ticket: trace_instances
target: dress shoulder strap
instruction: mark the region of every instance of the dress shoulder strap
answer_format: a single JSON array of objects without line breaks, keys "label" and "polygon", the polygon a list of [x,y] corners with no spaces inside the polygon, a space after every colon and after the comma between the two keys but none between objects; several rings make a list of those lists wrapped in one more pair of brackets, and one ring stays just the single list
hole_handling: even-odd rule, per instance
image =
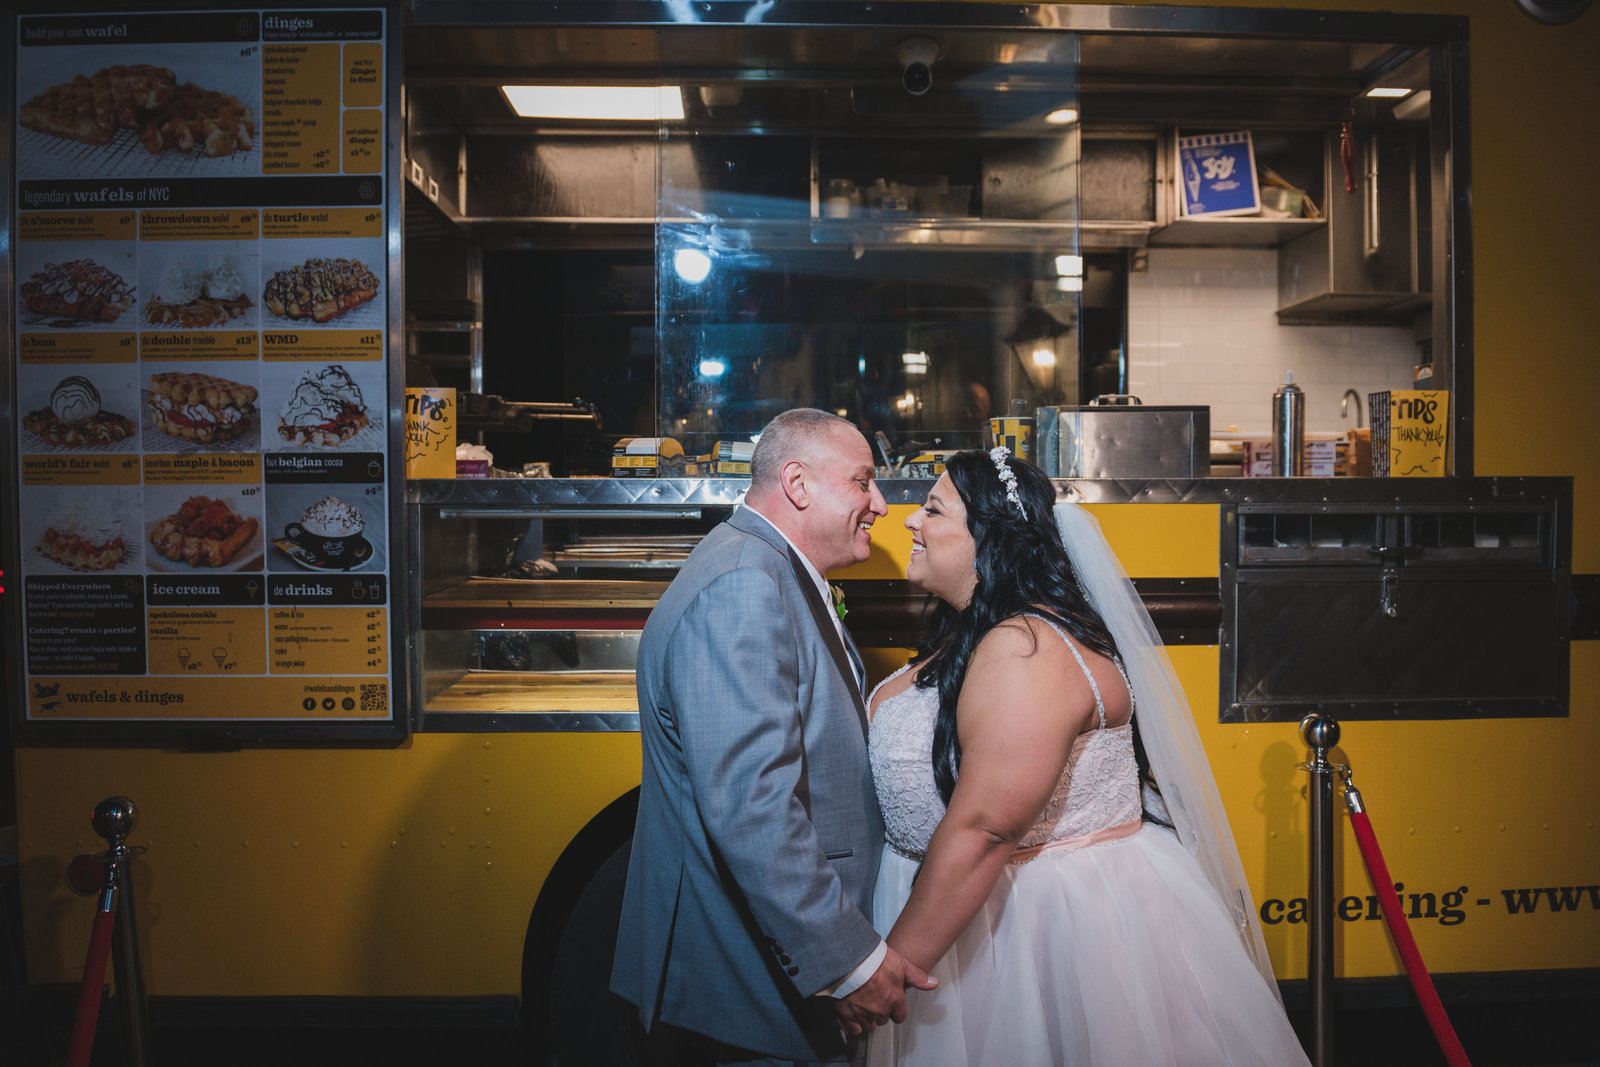
[{"label": "dress shoulder strap", "polygon": [[1072,654],[1088,682],[1094,695],[1098,724],[1098,728],[1102,729],[1106,728],[1106,711],[1097,682],[1077,646],[1059,626],[1049,619],[1039,615],[1029,615],[1043,622],[1059,636]]},{"label": "dress shoulder strap", "polygon": [[865,702],[868,710],[869,721],[873,713],[872,705],[879,691],[891,681],[911,668],[911,664],[907,663],[883,679],[873,687]]}]

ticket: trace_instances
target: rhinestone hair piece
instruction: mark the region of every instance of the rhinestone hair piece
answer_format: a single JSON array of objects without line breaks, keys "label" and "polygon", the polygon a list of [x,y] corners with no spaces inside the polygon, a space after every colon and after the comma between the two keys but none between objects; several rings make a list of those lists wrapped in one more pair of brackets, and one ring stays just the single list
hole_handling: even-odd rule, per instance
[{"label": "rhinestone hair piece", "polygon": [[1016,477],[1008,462],[1010,451],[1005,445],[997,445],[990,450],[989,455],[997,471],[998,476],[1005,490],[1006,499],[1015,505],[1021,517],[1026,519],[1027,515],[1018,493]]}]

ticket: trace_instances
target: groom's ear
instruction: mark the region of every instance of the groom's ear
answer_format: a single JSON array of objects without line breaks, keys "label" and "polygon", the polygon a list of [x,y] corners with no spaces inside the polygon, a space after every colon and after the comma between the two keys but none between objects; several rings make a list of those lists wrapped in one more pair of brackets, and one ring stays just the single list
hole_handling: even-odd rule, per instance
[{"label": "groom's ear", "polygon": [[796,510],[804,510],[810,505],[812,498],[810,479],[812,475],[804,461],[796,459],[785,463],[780,471],[779,482],[787,499]]}]

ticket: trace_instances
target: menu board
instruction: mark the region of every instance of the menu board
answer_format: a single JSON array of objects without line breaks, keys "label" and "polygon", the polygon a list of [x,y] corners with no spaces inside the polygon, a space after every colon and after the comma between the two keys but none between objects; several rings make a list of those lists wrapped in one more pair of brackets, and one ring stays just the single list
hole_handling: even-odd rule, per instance
[{"label": "menu board", "polygon": [[395,381],[389,370],[391,205],[386,203],[387,9],[385,8],[19,16],[16,22],[13,419],[23,682],[26,720],[387,723],[394,719],[391,491]]}]

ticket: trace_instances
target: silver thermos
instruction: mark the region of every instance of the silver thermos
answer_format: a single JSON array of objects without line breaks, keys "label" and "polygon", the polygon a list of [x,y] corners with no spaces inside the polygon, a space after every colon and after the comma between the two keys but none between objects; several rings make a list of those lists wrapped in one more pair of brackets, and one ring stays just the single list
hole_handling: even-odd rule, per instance
[{"label": "silver thermos", "polygon": [[1301,476],[1304,470],[1305,400],[1304,391],[1294,384],[1292,372],[1288,372],[1285,383],[1272,395],[1272,423],[1271,474],[1275,476]]}]

